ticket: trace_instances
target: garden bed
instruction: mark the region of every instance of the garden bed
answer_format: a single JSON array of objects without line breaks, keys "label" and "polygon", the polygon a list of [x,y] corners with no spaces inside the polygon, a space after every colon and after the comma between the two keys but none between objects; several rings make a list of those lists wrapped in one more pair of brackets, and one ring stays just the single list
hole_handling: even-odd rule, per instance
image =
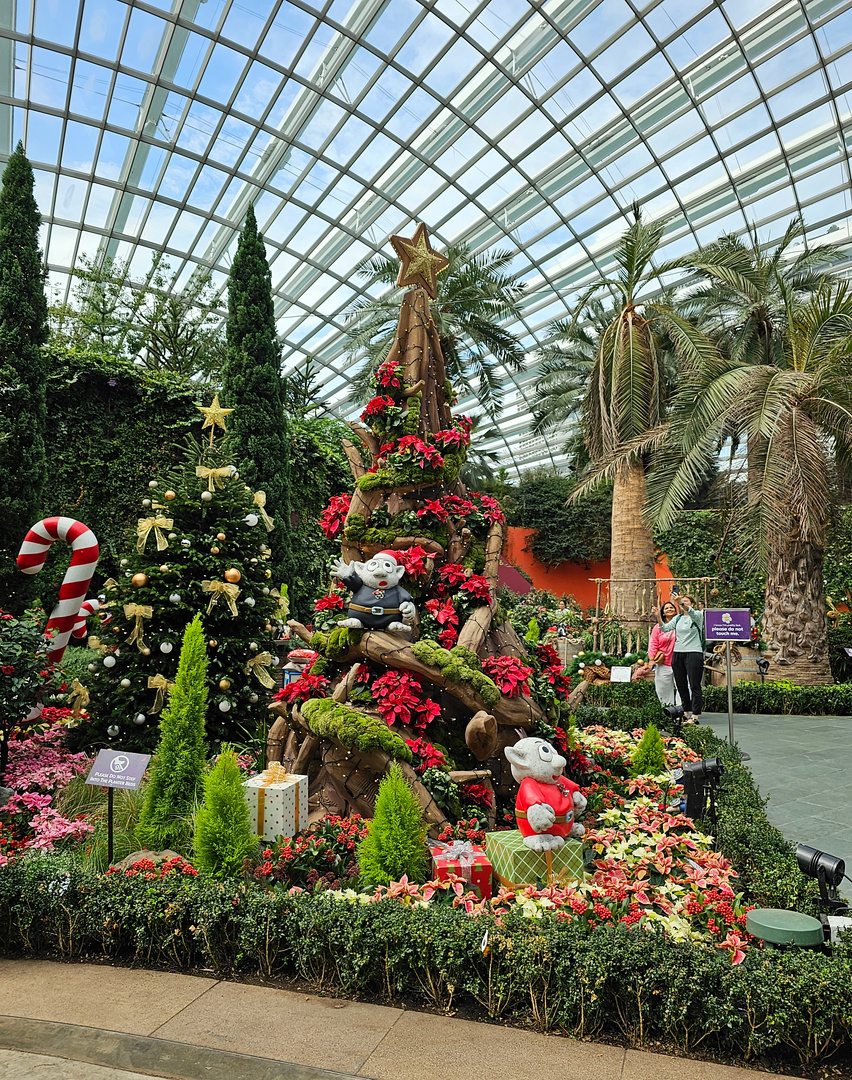
[{"label": "garden bed", "polygon": [[[852,682],[825,686],[801,687],[783,680],[769,681],[763,682],[742,682],[732,687],[733,711],[740,713],[783,715],[844,716],[852,715]],[[592,706],[611,708],[615,707],[641,710],[642,722],[659,722],[664,715],[657,699],[653,682],[641,680],[625,684],[600,683],[589,687],[577,715],[585,722],[596,722],[588,718],[591,714],[583,711]],[[704,691],[704,712],[727,712],[727,686],[705,686]]]}]

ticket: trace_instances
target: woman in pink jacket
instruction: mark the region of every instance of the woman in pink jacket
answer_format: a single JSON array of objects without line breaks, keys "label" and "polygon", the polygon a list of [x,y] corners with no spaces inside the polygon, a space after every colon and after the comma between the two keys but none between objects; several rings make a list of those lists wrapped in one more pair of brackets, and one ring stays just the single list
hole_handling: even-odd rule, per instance
[{"label": "woman in pink jacket", "polygon": [[[651,631],[649,643],[649,659],[656,665],[654,670],[655,680],[655,688],[658,698],[663,706],[680,705],[680,700],[675,686],[672,667],[672,657],[675,645],[676,631],[664,632],[658,623]],[[661,607],[661,621],[666,622],[676,617],[678,613],[676,605],[671,601],[667,601]]]}]

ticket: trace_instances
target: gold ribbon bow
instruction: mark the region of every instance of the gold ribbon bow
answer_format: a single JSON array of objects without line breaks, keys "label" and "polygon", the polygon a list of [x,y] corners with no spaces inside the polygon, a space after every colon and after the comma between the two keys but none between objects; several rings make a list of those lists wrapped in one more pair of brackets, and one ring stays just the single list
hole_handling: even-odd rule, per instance
[{"label": "gold ribbon bow", "polygon": [[162,530],[170,530],[173,525],[173,520],[160,515],[138,519],[137,538],[137,553],[140,554],[144,552],[149,534],[154,531],[158,551],[165,550],[168,546],[168,541]]},{"label": "gold ribbon bow", "polygon": [[289,616],[290,608],[288,590],[288,586],[282,584],[280,591],[273,587],[270,591],[270,595],[279,601],[278,607],[271,617],[282,622],[286,622]]},{"label": "gold ribbon bow", "polygon": [[88,648],[101,654],[108,652],[108,646],[104,645],[97,636],[89,636],[87,642]]},{"label": "gold ribbon bow", "polygon": [[206,580],[201,582],[203,592],[208,592],[212,594],[210,601],[207,608],[207,615],[218,602],[220,596],[224,596],[233,616],[238,614],[235,602],[241,591],[236,584],[227,583],[215,580],[209,581]]},{"label": "gold ribbon bow", "polygon": [[254,505],[258,507],[260,511],[260,515],[267,532],[273,531],[274,525],[274,519],[269,516],[265,508],[267,497],[265,491],[256,491],[253,498]]},{"label": "gold ribbon bow", "polygon": [[149,710],[153,714],[161,711],[165,702],[165,697],[170,694],[175,684],[168,681],[162,674],[157,674],[148,678],[148,688],[157,690],[154,706]]},{"label": "gold ribbon bow", "polygon": [[262,652],[252,657],[245,666],[244,671],[249,676],[253,673],[259,680],[262,685],[268,689],[272,689],[275,685],[274,680],[267,669],[269,665],[273,663],[273,656],[268,652]]},{"label": "gold ribbon bow", "polygon": [[113,578],[108,578],[103,584],[103,589],[106,591],[112,589],[118,588],[119,584],[117,580]]},{"label": "gold ribbon bow", "polygon": [[260,776],[260,783],[258,793],[258,833],[262,838],[264,831],[265,805],[266,788],[273,784],[291,782],[295,782],[295,831],[298,831],[300,824],[299,782],[299,775],[289,773],[285,767],[278,762],[273,762]]},{"label": "gold ribbon bow", "polygon": [[89,704],[90,698],[88,689],[84,686],[75,678],[71,684],[68,702],[72,710],[72,715],[79,716],[82,711],[86,709]]},{"label": "gold ribbon bow", "polygon": [[133,604],[125,604],[123,608],[125,618],[130,619],[135,619],[135,623],[134,628],[131,634],[125,641],[129,644],[136,641],[138,649],[142,651],[145,647],[143,636],[144,630],[143,619],[152,617],[153,613],[153,606]]},{"label": "gold ribbon bow", "polygon": [[228,478],[232,473],[232,467],[228,466],[219,468],[210,468],[202,465],[196,466],[196,476],[202,479],[206,479],[208,483],[208,491],[213,492],[215,488],[222,489],[224,479]]}]

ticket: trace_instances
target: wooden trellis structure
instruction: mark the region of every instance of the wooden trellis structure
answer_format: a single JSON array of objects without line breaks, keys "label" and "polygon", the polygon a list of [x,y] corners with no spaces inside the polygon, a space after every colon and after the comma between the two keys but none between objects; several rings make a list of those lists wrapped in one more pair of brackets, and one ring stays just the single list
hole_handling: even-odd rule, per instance
[{"label": "wooden trellis structure", "polygon": [[[592,636],[595,651],[603,645],[607,626],[613,626],[618,654],[628,654],[639,648],[642,637],[648,635],[655,621],[650,609],[668,600],[675,587],[679,595],[690,594],[706,608],[718,593],[718,577],[673,577],[636,579],[598,578],[588,579],[596,584],[596,597]],[[665,596],[660,586],[670,585]]]}]

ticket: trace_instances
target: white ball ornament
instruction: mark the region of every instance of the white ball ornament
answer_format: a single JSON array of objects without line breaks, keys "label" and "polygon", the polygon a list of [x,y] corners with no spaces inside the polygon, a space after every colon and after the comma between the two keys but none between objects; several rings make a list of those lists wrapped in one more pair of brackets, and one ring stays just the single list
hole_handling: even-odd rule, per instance
[{"label": "white ball ornament", "polygon": [[213,498],[213,493],[207,490],[206,490],[201,493],[201,500],[205,502],[210,502]]},{"label": "white ball ornament", "polygon": [[151,505],[151,500],[146,498],[142,500],[142,505],[145,507],[150,507]]},{"label": "white ball ornament", "polygon": [[257,642],[249,642],[249,647],[251,651],[257,651],[259,647]]},{"label": "white ball ornament", "polygon": [[173,531],[168,534],[168,540],[172,540],[176,539],[176,535]]},{"label": "white ball ornament", "polygon": [[218,708],[221,712],[225,713],[231,710],[231,704],[228,700],[223,700],[219,702]]},{"label": "white ball ornament", "polygon": [[250,596],[246,597],[244,602],[250,607],[254,607],[256,602],[254,598]]},{"label": "white ball ornament", "polygon": [[157,488],[159,483],[155,480],[151,480],[148,485],[149,489],[153,490]]},{"label": "white ball ornament", "polygon": [[258,699],[258,695],[256,694],[251,694],[249,698],[250,703],[255,704],[253,703],[257,703]]},{"label": "white ball ornament", "polygon": [[173,651],[173,647],[172,643],[168,642],[162,642],[159,647],[161,653],[168,655]]},{"label": "white ball ornament", "polygon": [[600,658],[596,658],[594,662],[596,666],[600,666],[602,665],[602,661]]},{"label": "white ball ornament", "polygon": [[179,593],[174,593],[169,596],[169,602],[175,605],[180,604],[182,598]]},{"label": "white ball ornament", "polygon": [[120,565],[123,569],[129,565],[129,560],[125,558],[120,561]]},{"label": "white ball ornament", "polygon": [[123,678],[120,683],[121,687],[126,688],[124,689],[131,687],[131,682],[128,678]]},{"label": "white ball ornament", "polygon": [[107,729],[107,733],[109,737],[113,738],[119,734],[119,727],[116,725],[110,725]]},{"label": "white ball ornament", "polygon": [[116,658],[112,655],[107,655],[103,657],[103,664],[105,668],[111,668],[115,666],[116,662]]},{"label": "white ball ornament", "polygon": [[586,665],[584,665],[586,664],[581,662],[579,665],[579,669],[582,670],[584,669]]},{"label": "white ball ornament", "polygon": [[90,663],[87,667],[89,672],[94,672],[98,669],[94,663]]},{"label": "white ball ornament", "polygon": [[257,525],[259,521],[259,517],[251,512],[243,519],[248,526],[253,527]]},{"label": "white ball ornament", "polygon": [[264,586],[262,590],[263,595],[265,595],[265,596],[270,594],[270,589],[268,586]]},{"label": "white ball ornament", "polygon": [[134,718],[134,723],[141,726],[146,723],[147,717],[145,713],[138,713]]},{"label": "white ball ornament", "polygon": [[181,539],[181,546],[184,548],[189,548],[191,545],[191,540],[187,538]]}]

